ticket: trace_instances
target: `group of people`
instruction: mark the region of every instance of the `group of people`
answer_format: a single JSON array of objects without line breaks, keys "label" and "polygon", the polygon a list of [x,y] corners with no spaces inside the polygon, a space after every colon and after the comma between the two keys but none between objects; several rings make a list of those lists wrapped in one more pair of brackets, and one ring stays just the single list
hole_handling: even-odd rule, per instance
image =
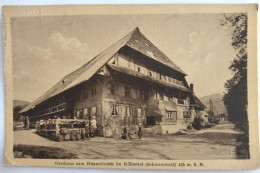
[{"label": "group of people", "polygon": [[81,131],[81,135],[82,139],[89,139],[91,137],[95,137],[95,129],[97,128],[96,121],[96,120],[94,116],[91,120],[86,122],[85,128],[82,128]]}]

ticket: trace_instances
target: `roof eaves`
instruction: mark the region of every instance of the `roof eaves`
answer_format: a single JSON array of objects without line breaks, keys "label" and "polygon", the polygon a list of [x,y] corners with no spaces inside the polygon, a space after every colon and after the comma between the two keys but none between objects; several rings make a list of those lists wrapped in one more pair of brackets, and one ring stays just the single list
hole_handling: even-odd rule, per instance
[{"label": "roof eaves", "polygon": [[140,73],[138,73],[134,71],[123,67],[119,67],[114,65],[109,64],[108,66],[114,70],[122,73],[127,74],[132,76],[137,77],[150,81],[157,83],[161,85],[169,87],[173,87],[173,88],[188,92],[190,92],[192,91],[188,88],[172,84],[171,84],[157,80],[149,76],[144,75]]}]

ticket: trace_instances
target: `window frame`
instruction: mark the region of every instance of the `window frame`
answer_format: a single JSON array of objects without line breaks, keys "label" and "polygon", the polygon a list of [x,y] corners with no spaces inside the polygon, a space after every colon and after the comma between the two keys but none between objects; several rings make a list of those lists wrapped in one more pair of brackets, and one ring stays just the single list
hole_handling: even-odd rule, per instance
[{"label": "window frame", "polygon": [[185,105],[185,99],[182,99],[178,98],[177,100],[177,104],[181,105]]},{"label": "window frame", "polygon": [[[119,111],[118,108],[119,110],[119,105],[112,105],[111,117],[112,116],[118,116],[119,115]],[[114,113],[113,114],[113,112],[114,112]]]},{"label": "window frame", "polygon": [[[126,106],[125,112],[125,116],[134,116],[133,115],[133,106]],[[128,114],[128,109],[129,111],[129,115]]]},{"label": "window frame", "polygon": [[125,97],[130,97],[131,88],[127,86],[123,87],[125,88]]},{"label": "window frame", "polygon": [[110,93],[112,95],[116,95],[116,88],[117,88],[116,84],[111,83],[113,84],[111,84]]},{"label": "window frame", "polygon": [[[191,113],[188,111],[183,111],[183,118],[187,119],[191,118]],[[185,115],[185,113],[186,113],[186,114]]]},{"label": "window frame", "polygon": [[170,93],[168,96],[168,100],[169,102],[173,102],[173,97],[174,99],[173,94]]},{"label": "window frame", "polygon": [[[142,107],[136,107],[136,115],[137,117],[141,117],[143,116],[142,113],[143,112]],[[138,109],[139,111],[140,109],[140,116],[139,115]]]},{"label": "window frame", "polygon": [[166,118],[166,122],[167,120],[170,121],[175,120],[175,124],[177,121],[178,114],[177,111],[170,111],[166,110],[167,117]]},{"label": "window frame", "polygon": [[164,94],[165,93],[161,92],[159,94],[159,100],[164,100]]}]

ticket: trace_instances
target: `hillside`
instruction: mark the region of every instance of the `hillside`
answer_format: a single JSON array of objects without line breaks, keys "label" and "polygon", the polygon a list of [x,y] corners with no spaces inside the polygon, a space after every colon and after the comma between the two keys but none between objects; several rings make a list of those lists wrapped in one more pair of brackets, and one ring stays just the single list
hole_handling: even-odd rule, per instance
[{"label": "hillside", "polygon": [[225,113],[226,113],[226,109],[222,100],[223,96],[224,95],[220,94],[216,93],[217,94],[213,94],[199,98],[203,104],[207,107],[206,110],[209,110],[210,108],[210,99],[212,100],[213,106],[215,113],[217,112],[218,114]]},{"label": "hillside", "polygon": [[22,107],[22,108],[29,104],[29,102],[20,100],[13,100],[13,105],[14,109],[16,107]]},{"label": "hillside", "polygon": [[19,121],[19,122],[23,121],[23,117],[17,113],[19,112],[19,111],[29,104],[29,102],[20,100],[13,100],[13,117],[14,121]]}]

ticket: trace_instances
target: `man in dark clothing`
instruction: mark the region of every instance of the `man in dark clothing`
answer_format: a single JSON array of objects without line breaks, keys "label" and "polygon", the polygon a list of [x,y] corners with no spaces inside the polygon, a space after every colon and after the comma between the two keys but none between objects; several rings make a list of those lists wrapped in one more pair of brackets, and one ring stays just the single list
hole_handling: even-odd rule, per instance
[{"label": "man in dark clothing", "polygon": [[139,139],[143,138],[142,137],[142,129],[143,128],[139,127],[138,134]]},{"label": "man in dark clothing", "polygon": [[123,135],[120,137],[123,139],[127,139],[127,129],[126,126],[123,130]]}]

